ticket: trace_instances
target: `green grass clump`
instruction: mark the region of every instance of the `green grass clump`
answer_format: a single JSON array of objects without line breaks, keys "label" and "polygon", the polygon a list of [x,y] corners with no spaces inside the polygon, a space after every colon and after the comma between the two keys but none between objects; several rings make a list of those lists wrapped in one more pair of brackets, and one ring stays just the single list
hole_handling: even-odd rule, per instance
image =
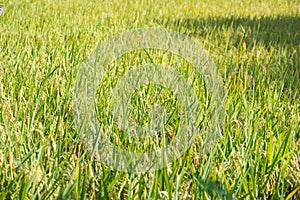
[{"label": "green grass clump", "polygon": [[[48,198],[87,199],[99,198],[116,199],[206,199],[214,198],[261,199],[285,199],[300,183],[300,13],[299,0],[289,1],[284,0],[264,1],[235,0],[227,1],[153,1],[100,1],[92,0],[40,1],[3,1],[4,11],[0,19],[0,199],[44,199]],[[169,166],[151,173],[139,174],[121,172],[112,170],[93,158],[81,141],[74,123],[72,96],[78,67],[100,42],[113,35],[129,29],[143,27],[163,27],[189,35],[208,51],[211,59],[216,65],[226,87],[225,118],[221,136],[209,153],[201,152],[203,139],[201,133],[197,133],[189,149]],[[149,86],[138,91],[132,100],[133,112],[142,111],[142,118],[132,118],[138,121],[147,121],[147,110],[154,101],[146,95],[151,95],[161,104],[166,105],[167,111],[176,113],[169,121],[167,134],[168,140],[172,140],[177,124],[180,108],[172,92],[154,86],[149,93]],[[140,65],[150,59],[142,52],[132,52],[112,64],[112,72],[120,76],[130,64]],[[157,64],[174,64],[188,76],[189,64],[164,52],[156,51],[148,51]],[[151,148],[151,140],[130,142],[116,130],[115,143],[130,149],[146,150]],[[99,98],[98,107],[105,106],[107,101],[106,91],[99,89]],[[201,80],[196,78],[195,84],[200,100],[203,87]],[[108,74],[107,86],[114,85],[115,77]],[[100,119],[105,121],[104,113],[99,113]],[[292,198],[299,199],[299,191]],[[155,145],[159,145],[161,141],[159,136]],[[124,67],[117,70],[116,66]]]}]

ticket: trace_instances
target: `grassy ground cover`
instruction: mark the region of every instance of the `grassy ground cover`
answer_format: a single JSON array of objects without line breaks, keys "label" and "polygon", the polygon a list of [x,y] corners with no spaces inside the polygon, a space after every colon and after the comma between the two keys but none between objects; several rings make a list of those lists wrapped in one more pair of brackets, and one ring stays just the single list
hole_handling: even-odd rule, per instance
[{"label": "grassy ground cover", "polygon": [[[85,0],[47,1],[12,0],[3,2],[4,7],[3,14],[0,18],[0,199],[43,199],[48,198],[85,199],[200,199],[221,198],[254,199],[284,199],[300,184],[300,13],[300,2],[296,0],[252,1],[248,0],[214,1],[164,1],[145,0],[137,1],[107,1]],[[222,78],[226,89],[225,116],[222,135],[209,154],[200,154],[201,133],[197,133],[194,141],[184,155],[168,167],[150,173],[140,174],[115,171],[94,159],[81,141],[74,123],[72,108],[72,94],[78,67],[100,42],[113,35],[129,29],[145,27],[164,27],[190,36],[207,50],[211,59],[216,65]],[[132,104],[139,108],[154,103],[145,96],[156,95],[156,100],[165,103],[170,110],[174,109],[174,99],[169,91],[159,92],[161,88],[154,88],[150,94],[149,89],[145,88],[135,94]],[[143,52],[134,52],[113,64],[111,71],[119,76],[130,64],[147,62],[148,56]],[[189,67],[188,63],[163,52],[148,51],[155,62],[166,64],[177,63],[183,71]],[[105,91],[99,91],[99,109],[106,100]],[[119,139],[116,143],[130,149],[134,147],[126,140]],[[169,137],[172,138],[172,127],[176,125],[176,117],[170,123]],[[108,75],[108,83],[113,83],[116,76]],[[298,192],[292,198],[296,199],[300,197]],[[116,70],[119,65],[124,67]]]}]

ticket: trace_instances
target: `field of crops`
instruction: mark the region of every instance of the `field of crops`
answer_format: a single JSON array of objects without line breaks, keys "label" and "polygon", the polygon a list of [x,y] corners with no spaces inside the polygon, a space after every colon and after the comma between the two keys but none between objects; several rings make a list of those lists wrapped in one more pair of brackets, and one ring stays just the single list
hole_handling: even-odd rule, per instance
[{"label": "field of crops", "polygon": [[[230,0],[203,1],[193,0],[143,0],[137,1],[97,0],[39,0],[12,0],[0,2],[3,6],[3,12],[0,18],[0,199],[219,199],[300,199],[300,169],[300,2],[296,0],[274,0],[270,1]],[[192,79],[199,102],[203,105],[201,112],[203,118],[188,149],[179,157],[165,167],[154,171],[136,173],[113,169],[103,162],[97,157],[89,149],[76,125],[73,101],[76,81],[80,75],[80,68],[98,45],[107,39],[129,29],[159,27],[185,34],[201,45],[207,52],[211,62],[217,68],[224,87],[224,115],[217,139],[204,151],[206,127],[211,123],[208,115],[211,109],[204,79],[192,73],[193,65],[180,57],[158,49],[140,49],[125,54],[111,63],[97,91],[97,99],[95,103],[99,121],[107,131],[102,133],[114,144],[129,151],[150,151],[175,138],[182,117],[180,102],[170,89],[153,84],[145,85],[134,92],[128,105],[132,111],[131,118],[138,123],[148,123],[150,106],[154,104],[162,105],[169,116],[164,132],[143,140],[127,137],[126,132],[118,129],[105,111],[109,105],[109,91],[124,74],[133,67],[148,63],[167,66],[179,70],[186,79]]]}]

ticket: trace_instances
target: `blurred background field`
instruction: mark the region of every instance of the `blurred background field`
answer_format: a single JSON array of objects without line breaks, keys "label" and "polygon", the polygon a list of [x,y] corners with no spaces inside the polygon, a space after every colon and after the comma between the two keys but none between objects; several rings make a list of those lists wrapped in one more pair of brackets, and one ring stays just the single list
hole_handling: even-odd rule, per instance
[{"label": "blurred background field", "polygon": [[[213,1],[153,0],[125,1],[68,0],[64,1],[52,0],[31,1],[27,0],[3,1],[4,9],[0,21],[0,199],[124,199],[210,199],[214,198],[255,199],[271,199],[300,198],[299,192],[288,196],[300,183],[300,21],[300,1],[294,0],[253,1],[247,0]],[[146,27],[160,27],[177,31],[188,35],[201,44],[217,67],[226,87],[226,113],[221,137],[209,154],[200,153],[201,133],[197,133],[195,140],[185,154],[168,167],[151,173],[139,174],[120,172],[108,168],[100,162],[92,158],[90,153],[82,144],[73,121],[72,104],[72,92],[76,77],[76,69],[102,40],[126,30]],[[154,51],[150,55],[159,58],[164,54]],[[129,63],[138,58],[130,57]]]}]

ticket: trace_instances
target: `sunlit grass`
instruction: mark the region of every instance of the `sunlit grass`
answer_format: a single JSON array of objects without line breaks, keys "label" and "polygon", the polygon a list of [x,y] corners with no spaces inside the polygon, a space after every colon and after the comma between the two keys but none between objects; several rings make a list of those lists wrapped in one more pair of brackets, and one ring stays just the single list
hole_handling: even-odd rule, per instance
[{"label": "sunlit grass", "polygon": [[[215,198],[278,199],[287,197],[300,183],[300,95],[300,10],[298,1],[213,1],[125,1],[33,1],[22,0],[20,1],[4,1],[4,11],[0,19],[0,195],[0,199],[66,198],[77,199],[105,198],[110,199],[204,199]],[[78,66],[97,45],[108,37],[126,30],[140,27],[163,27],[187,34],[200,43],[209,53],[211,59],[216,64],[223,79],[226,90],[226,113],[222,135],[209,154],[201,152],[201,148],[203,139],[201,133],[197,134],[193,143],[184,155],[167,168],[151,173],[137,174],[114,171],[92,158],[91,154],[81,142],[74,123],[72,108],[72,94]],[[166,104],[170,112],[180,108],[175,106],[174,96],[166,90],[161,97],[157,87],[150,92],[146,87],[137,92],[141,98],[133,98],[133,111],[142,110],[142,116],[147,116],[146,108],[152,102],[146,94],[154,95],[158,101]],[[151,55],[156,62],[168,65],[174,63],[184,72],[188,64],[162,52],[152,51]],[[147,55],[134,53],[126,55],[120,61],[124,69],[112,72],[122,74],[127,65],[145,63],[148,59]],[[170,140],[177,122],[175,117],[168,123]],[[122,145],[129,144],[123,148],[137,148],[119,135]],[[108,75],[108,84],[114,84],[113,76]],[[106,96],[99,96],[99,102],[106,102]],[[197,92],[201,99],[201,83]],[[141,148],[151,148],[139,142]],[[299,198],[299,192],[292,197]]]}]

